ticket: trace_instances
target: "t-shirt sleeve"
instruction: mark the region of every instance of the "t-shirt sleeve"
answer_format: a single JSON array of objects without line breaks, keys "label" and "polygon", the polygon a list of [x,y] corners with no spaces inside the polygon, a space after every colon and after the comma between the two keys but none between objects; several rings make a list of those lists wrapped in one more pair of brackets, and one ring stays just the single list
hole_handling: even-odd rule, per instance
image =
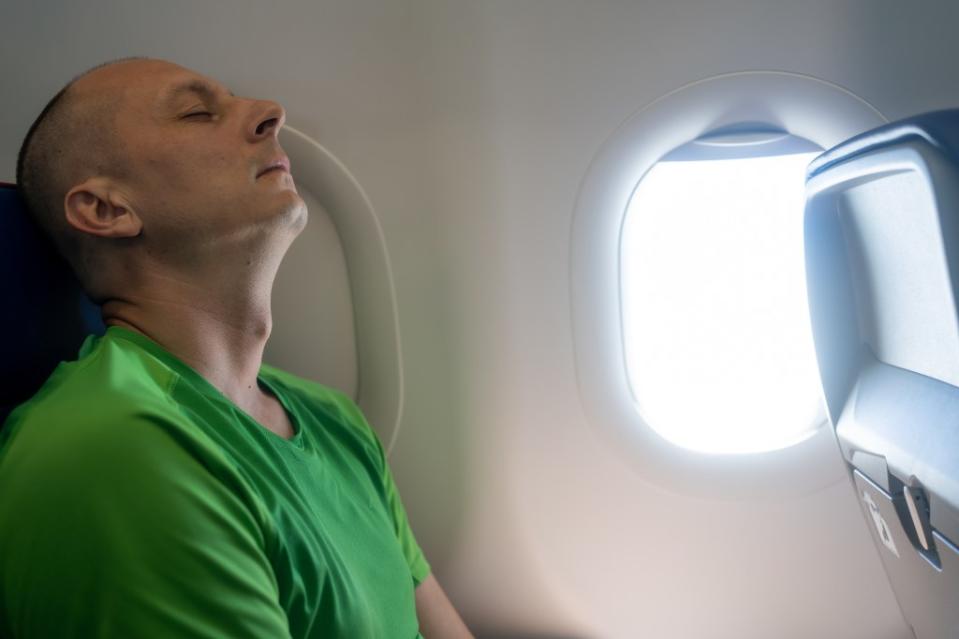
[{"label": "t-shirt sleeve", "polygon": [[431,568],[415,538],[387,460],[385,450],[379,438],[367,422],[361,411],[352,400],[341,394],[338,399],[341,406],[352,420],[360,425],[366,432],[375,445],[380,478],[393,523],[394,530],[414,581],[414,586],[418,586],[430,574]]},{"label": "t-shirt sleeve", "polygon": [[414,536],[396,485],[386,459],[385,452],[377,437],[377,442],[381,457],[383,470],[382,479],[393,521],[394,529],[411,572],[416,587],[430,574],[430,567]]},{"label": "t-shirt sleeve", "polygon": [[140,416],[119,423],[75,430],[84,437],[60,436],[69,429],[36,425],[10,440],[0,461],[0,634],[15,637],[118,637],[241,638],[289,636],[288,623],[278,600],[277,584],[266,555],[263,528],[250,506],[214,472],[217,459],[198,457],[190,447],[203,445],[177,440],[184,435],[158,417]]}]

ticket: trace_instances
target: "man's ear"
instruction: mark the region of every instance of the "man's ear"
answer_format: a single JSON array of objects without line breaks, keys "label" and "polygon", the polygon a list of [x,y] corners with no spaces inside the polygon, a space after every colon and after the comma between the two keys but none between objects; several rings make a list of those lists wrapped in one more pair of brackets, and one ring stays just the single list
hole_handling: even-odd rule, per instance
[{"label": "man's ear", "polygon": [[135,237],[141,233],[142,221],[130,206],[126,198],[118,191],[110,180],[103,178],[91,178],[76,185],[67,192],[64,202],[66,220],[72,226],[82,232],[102,237],[115,238]]}]

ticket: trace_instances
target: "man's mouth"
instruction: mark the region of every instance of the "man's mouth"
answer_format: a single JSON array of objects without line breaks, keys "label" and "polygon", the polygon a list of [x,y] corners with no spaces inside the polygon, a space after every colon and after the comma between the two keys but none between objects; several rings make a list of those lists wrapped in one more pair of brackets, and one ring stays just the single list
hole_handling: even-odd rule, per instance
[{"label": "man's mouth", "polygon": [[260,170],[256,175],[256,179],[267,173],[277,170],[283,171],[289,173],[290,171],[290,162],[288,158],[285,156],[280,156],[272,160],[260,169]]}]

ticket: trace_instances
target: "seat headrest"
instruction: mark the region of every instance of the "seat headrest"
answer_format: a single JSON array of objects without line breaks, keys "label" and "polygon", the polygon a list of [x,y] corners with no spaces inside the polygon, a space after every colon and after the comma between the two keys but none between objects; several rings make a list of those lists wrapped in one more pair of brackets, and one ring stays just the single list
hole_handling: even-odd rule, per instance
[{"label": "seat headrest", "polygon": [[30,218],[14,185],[0,183],[0,304],[0,396],[0,426],[14,407],[33,396],[60,361],[76,359],[78,350],[87,334],[103,334],[105,328],[100,317],[99,309],[82,291],[75,277],[63,259],[59,257],[53,245]]},{"label": "seat headrest", "polygon": [[811,179],[833,166],[879,149],[912,140],[920,140],[939,150],[949,160],[959,163],[959,109],[946,109],[909,117],[871,130],[847,140],[823,153],[811,162],[807,170],[807,177]]}]

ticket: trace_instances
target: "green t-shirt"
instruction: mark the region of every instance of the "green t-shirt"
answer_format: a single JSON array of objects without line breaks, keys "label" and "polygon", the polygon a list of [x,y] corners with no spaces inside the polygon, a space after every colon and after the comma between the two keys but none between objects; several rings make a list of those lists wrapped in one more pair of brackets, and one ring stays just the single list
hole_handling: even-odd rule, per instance
[{"label": "green t-shirt", "polygon": [[88,337],[77,361],[61,364],[35,397],[12,412],[0,434],[0,635],[16,639],[37,637],[210,638],[419,637],[413,590],[431,571],[413,536],[379,440],[353,402],[341,393],[264,365],[258,382],[280,400],[294,425],[295,437],[286,441],[259,424],[192,369],[150,339],[120,327],[109,327],[104,337]]}]

